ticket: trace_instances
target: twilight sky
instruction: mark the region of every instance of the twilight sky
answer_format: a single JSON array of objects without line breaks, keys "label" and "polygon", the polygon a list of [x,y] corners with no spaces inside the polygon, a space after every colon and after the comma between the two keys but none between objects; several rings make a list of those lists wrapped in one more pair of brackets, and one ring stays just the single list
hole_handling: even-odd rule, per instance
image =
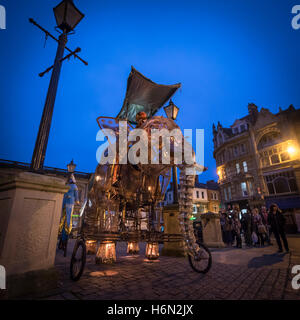
[{"label": "twilight sky", "polygon": [[[96,141],[97,125],[96,120],[98,116],[116,116],[122,106],[131,65],[157,83],[167,84],[182,83],[182,89],[175,94],[173,101],[180,109],[177,121],[181,129],[205,129],[205,165],[210,169],[199,178],[202,182],[216,178],[212,139],[212,123],[219,121],[225,126],[231,125],[235,119],[246,115],[248,102],[254,102],[260,107],[268,108],[273,112],[277,112],[279,106],[285,109],[291,104],[300,107],[299,77],[300,73],[300,32],[291,28],[292,7],[300,1],[278,0],[199,0],[195,1],[157,0],[120,1],[98,0],[74,0],[75,4],[86,16],[76,28],[76,34],[70,36],[67,46],[74,49],[78,46],[82,48],[81,56],[90,63],[87,67],[77,60],[66,61],[63,65],[53,117],[45,165],[64,168],[73,157],[79,171],[93,172],[96,166],[96,150],[100,143]],[[37,74],[52,65],[56,50],[56,42],[49,38],[44,49],[44,34],[27,21],[31,17],[57,37],[52,9],[60,1],[56,0],[0,0],[0,4],[5,6],[7,15],[7,30],[0,30],[1,49],[0,54],[0,136],[0,158],[30,163],[48,86],[50,74],[40,78]]]}]

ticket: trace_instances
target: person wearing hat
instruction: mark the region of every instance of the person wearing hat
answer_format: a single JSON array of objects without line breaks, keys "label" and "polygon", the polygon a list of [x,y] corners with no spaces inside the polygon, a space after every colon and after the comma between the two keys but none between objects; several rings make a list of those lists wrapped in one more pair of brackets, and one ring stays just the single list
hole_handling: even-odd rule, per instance
[{"label": "person wearing hat", "polygon": [[74,207],[74,203],[79,204],[78,189],[75,178],[73,174],[71,174],[70,178],[69,178],[67,183],[70,187],[69,191],[64,195],[62,209],[62,215],[60,223],[59,232],[61,236],[59,244],[59,249],[65,250],[64,251],[64,256],[66,256],[68,238],[71,232],[72,228],[72,215]]}]

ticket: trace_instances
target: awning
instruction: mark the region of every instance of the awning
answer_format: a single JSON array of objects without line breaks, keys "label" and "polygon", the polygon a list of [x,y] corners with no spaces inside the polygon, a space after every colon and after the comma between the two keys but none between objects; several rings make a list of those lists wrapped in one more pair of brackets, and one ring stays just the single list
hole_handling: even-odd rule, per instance
[{"label": "awning", "polygon": [[127,119],[131,124],[136,124],[136,114],[141,111],[144,111],[148,117],[152,117],[173,95],[177,89],[181,87],[180,83],[172,85],[163,85],[157,84],[147,78],[139,72],[133,67],[131,67],[131,72],[128,78],[126,94],[122,108],[117,117],[117,118],[122,119]]},{"label": "awning", "polygon": [[289,209],[300,208],[300,196],[278,196],[275,198],[265,198],[266,206],[269,208],[272,203],[276,203],[280,209]]}]

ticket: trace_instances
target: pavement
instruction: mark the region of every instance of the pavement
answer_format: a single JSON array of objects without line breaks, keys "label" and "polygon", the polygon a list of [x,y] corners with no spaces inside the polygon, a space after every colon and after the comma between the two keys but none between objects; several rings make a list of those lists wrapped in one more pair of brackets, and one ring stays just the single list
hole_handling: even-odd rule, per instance
[{"label": "pavement", "polygon": [[160,256],[158,260],[151,262],[144,258],[145,244],[140,242],[140,254],[132,256],[126,254],[126,243],[117,243],[117,263],[110,265],[95,265],[95,256],[87,256],[87,263],[81,279],[76,283],[71,280],[69,274],[70,259],[74,244],[74,240],[69,241],[68,254],[65,259],[61,251],[57,252],[55,264],[60,273],[60,280],[58,288],[39,297],[30,297],[35,299],[58,300],[187,300],[247,300],[251,299],[266,300],[300,300],[300,290],[293,289],[291,283],[294,276],[291,272],[292,267],[300,264],[300,236],[288,236],[291,252],[287,254],[279,254],[273,238],[274,245],[260,248],[244,248],[240,249],[234,248],[212,249],[213,264],[209,272],[204,275],[196,273],[192,270],[186,258],[180,258]]}]

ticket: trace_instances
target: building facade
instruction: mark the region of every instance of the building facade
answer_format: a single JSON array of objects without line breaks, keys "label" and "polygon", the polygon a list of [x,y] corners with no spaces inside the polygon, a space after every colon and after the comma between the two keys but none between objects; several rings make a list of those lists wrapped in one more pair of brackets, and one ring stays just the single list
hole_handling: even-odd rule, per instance
[{"label": "building facade", "polygon": [[228,129],[219,124],[213,127],[214,157],[216,161],[222,202],[225,207],[237,204],[242,209],[264,205],[268,206],[275,201],[281,209],[297,212],[300,207],[300,197],[299,193],[300,187],[300,109],[296,109],[291,105],[286,111],[279,108],[279,112],[274,114],[264,107],[259,111],[257,106],[252,103],[248,105],[248,115],[235,121]]},{"label": "building facade", "polygon": [[[206,183],[200,183],[197,175],[195,181],[195,186],[193,192],[193,205],[194,209],[193,214],[194,220],[200,220],[200,215],[204,213],[211,212],[218,213],[220,209],[220,195],[219,188],[218,184],[214,181],[209,181],[205,184]],[[165,205],[173,204],[173,194],[172,183],[167,191],[165,198]]]}]

